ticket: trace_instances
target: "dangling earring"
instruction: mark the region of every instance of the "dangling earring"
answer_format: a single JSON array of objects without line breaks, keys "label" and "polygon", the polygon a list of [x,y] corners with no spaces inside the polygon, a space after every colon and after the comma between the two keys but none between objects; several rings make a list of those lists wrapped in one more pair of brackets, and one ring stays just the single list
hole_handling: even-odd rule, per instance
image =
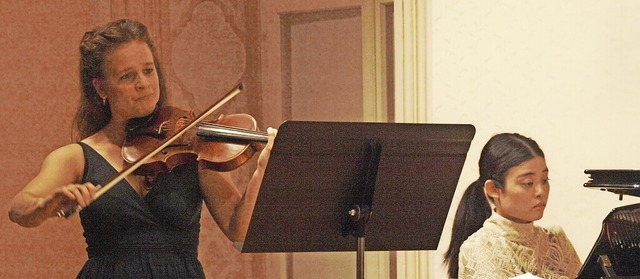
[{"label": "dangling earring", "polygon": [[107,105],[107,97],[102,97],[102,105],[105,106]]}]

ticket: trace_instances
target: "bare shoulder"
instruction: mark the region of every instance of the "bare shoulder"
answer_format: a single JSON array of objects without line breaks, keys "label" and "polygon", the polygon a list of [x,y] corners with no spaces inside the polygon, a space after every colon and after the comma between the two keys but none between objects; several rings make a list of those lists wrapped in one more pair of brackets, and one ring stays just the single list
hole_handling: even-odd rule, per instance
[{"label": "bare shoulder", "polygon": [[68,182],[75,182],[79,180],[84,170],[84,153],[81,146],[77,143],[73,143],[58,148],[51,152],[45,159],[42,165],[41,174],[48,176],[54,175],[59,177]]},{"label": "bare shoulder", "polygon": [[45,162],[49,161],[53,161],[60,164],[73,164],[82,163],[84,166],[84,155],[81,145],[76,143],[72,143],[74,144],[69,144],[58,148],[53,151],[46,157]]}]

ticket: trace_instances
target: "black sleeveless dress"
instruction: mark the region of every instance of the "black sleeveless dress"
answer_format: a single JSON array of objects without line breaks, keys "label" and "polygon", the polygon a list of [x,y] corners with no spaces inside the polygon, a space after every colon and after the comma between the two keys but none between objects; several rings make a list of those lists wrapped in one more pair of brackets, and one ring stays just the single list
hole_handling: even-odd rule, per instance
[{"label": "black sleeveless dress", "polygon": [[[125,180],[115,186],[80,212],[81,221],[87,245],[88,260],[76,278],[205,278],[204,273],[198,258],[198,250],[202,201],[202,195],[200,191],[196,164],[178,166],[172,173],[164,173],[157,177],[149,193],[142,199]],[[80,143],[84,151],[85,163],[83,182],[92,182],[95,186],[103,183],[118,173],[101,155],[84,143]]]}]

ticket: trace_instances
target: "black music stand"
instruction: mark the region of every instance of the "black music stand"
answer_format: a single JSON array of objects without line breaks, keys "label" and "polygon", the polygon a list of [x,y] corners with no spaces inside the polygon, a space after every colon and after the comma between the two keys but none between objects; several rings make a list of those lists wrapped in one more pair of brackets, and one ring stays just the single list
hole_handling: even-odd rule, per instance
[{"label": "black music stand", "polygon": [[246,238],[241,249],[242,253],[280,252],[357,251],[357,278],[364,278],[364,242],[366,234],[366,250],[377,251],[412,250],[436,250],[441,234],[475,129],[471,124],[422,124],[286,121],[280,126],[265,173]]}]

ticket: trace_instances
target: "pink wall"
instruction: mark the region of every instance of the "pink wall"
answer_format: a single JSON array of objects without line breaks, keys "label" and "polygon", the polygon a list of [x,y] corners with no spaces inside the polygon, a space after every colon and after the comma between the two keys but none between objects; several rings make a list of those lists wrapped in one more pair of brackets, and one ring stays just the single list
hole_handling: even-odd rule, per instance
[{"label": "pink wall", "polygon": [[[200,111],[208,107],[242,79],[247,89],[223,108],[223,113],[244,112],[254,114],[260,124],[261,106],[260,87],[256,77],[259,72],[259,59],[255,59],[259,44],[244,44],[260,30],[246,28],[259,19],[255,1],[204,1],[194,4],[172,1],[113,1],[109,2],[89,1],[65,1],[63,6],[59,1],[18,1],[0,0],[0,95],[2,99],[0,128],[5,136],[1,149],[0,165],[4,168],[0,198],[0,211],[7,213],[10,200],[36,173],[43,159],[51,150],[70,142],[70,127],[79,94],[77,76],[79,40],[85,31],[99,24],[121,17],[134,17],[146,23],[155,37],[168,79],[173,102],[182,108]],[[39,227],[27,229],[12,223],[4,216],[0,221],[0,278],[74,278],[86,259],[85,245],[78,217],[74,216],[69,220],[49,220]],[[265,276],[265,254],[241,254],[233,248],[210,218],[203,218],[200,257],[209,278],[253,278]],[[237,177],[247,177],[248,171],[237,171]]]},{"label": "pink wall", "polygon": [[52,2],[30,3],[26,1],[15,1],[1,0],[2,11],[0,17],[0,94],[3,99],[0,103],[0,126],[5,140],[0,147],[1,152],[0,163],[4,170],[0,199],[0,211],[6,214],[0,220],[0,227],[3,232],[0,236],[0,278],[31,278],[46,277],[69,278],[75,275],[86,258],[81,227],[77,219],[67,221],[50,221],[36,229],[25,229],[10,222],[6,216],[9,201],[17,191],[33,177],[43,159],[52,149],[69,142],[70,136],[70,124],[77,98],[78,87],[77,76],[77,45],[86,27],[94,25],[92,16],[81,11],[86,8],[85,0],[60,7]]},{"label": "pink wall", "polygon": [[[335,8],[354,7],[360,0],[336,0],[317,2],[303,0],[253,1],[235,0],[185,1],[155,0],[127,1],[122,0],[100,1],[69,0],[60,5],[60,1],[22,1],[0,0],[0,98],[0,128],[5,136],[1,148],[0,164],[4,169],[0,191],[0,212],[8,212],[10,199],[35,175],[45,156],[55,148],[70,143],[71,125],[79,94],[77,71],[79,41],[84,32],[96,26],[117,18],[131,17],[145,22],[154,35],[167,80],[172,102],[183,109],[204,110],[241,80],[245,86],[244,92],[223,107],[222,113],[248,113],[253,115],[262,127],[277,126],[286,118],[292,117],[357,120],[357,110],[337,111],[340,107],[355,107],[361,103],[359,91],[362,78],[358,55],[358,41],[351,43],[357,51],[350,50],[354,67],[351,71],[341,73],[339,82],[328,88],[326,83],[336,80],[332,77],[315,88],[309,85],[284,95],[280,82],[283,75],[305,80],[309,78],[281,70],[280,13],[300,11],[329,10]],[[49,220],[39,227],[27,229],[11,223],[5,215],[0,221],[0,278],[74,278],[86,259],[84,239],[78,217],[67,220]],[[202,220],[200,259],[209,278],[281,278],[286,271],[279,267],[281,256],[272,254],[241,254],[232,247],[205,211]],[[255,161],[251,161],[248,168],[233,172],[239,183],[249,175]],[[314,98],[322,98],[322,113],[299,114],[294,111],[318,109]],[[329,49],[338,49],[344,60],[345,45],[340,45]],[[351,36],[360,36],[358,28],[350,28]],[[308,36],[322,35],[331,36],[330,32],[314,32]],[[335,71],[335,67],[325,65],[324,73]],[[353,81],[354,86],[345,88],[343,81]],[[340,102],[335,108],[325,100]],[[306,50],[304,45],[296,44],[296,50]],[[344,99],[345,92],[349,92],[354,99]],[[321,53],[326,57],[336,54]]]}]

